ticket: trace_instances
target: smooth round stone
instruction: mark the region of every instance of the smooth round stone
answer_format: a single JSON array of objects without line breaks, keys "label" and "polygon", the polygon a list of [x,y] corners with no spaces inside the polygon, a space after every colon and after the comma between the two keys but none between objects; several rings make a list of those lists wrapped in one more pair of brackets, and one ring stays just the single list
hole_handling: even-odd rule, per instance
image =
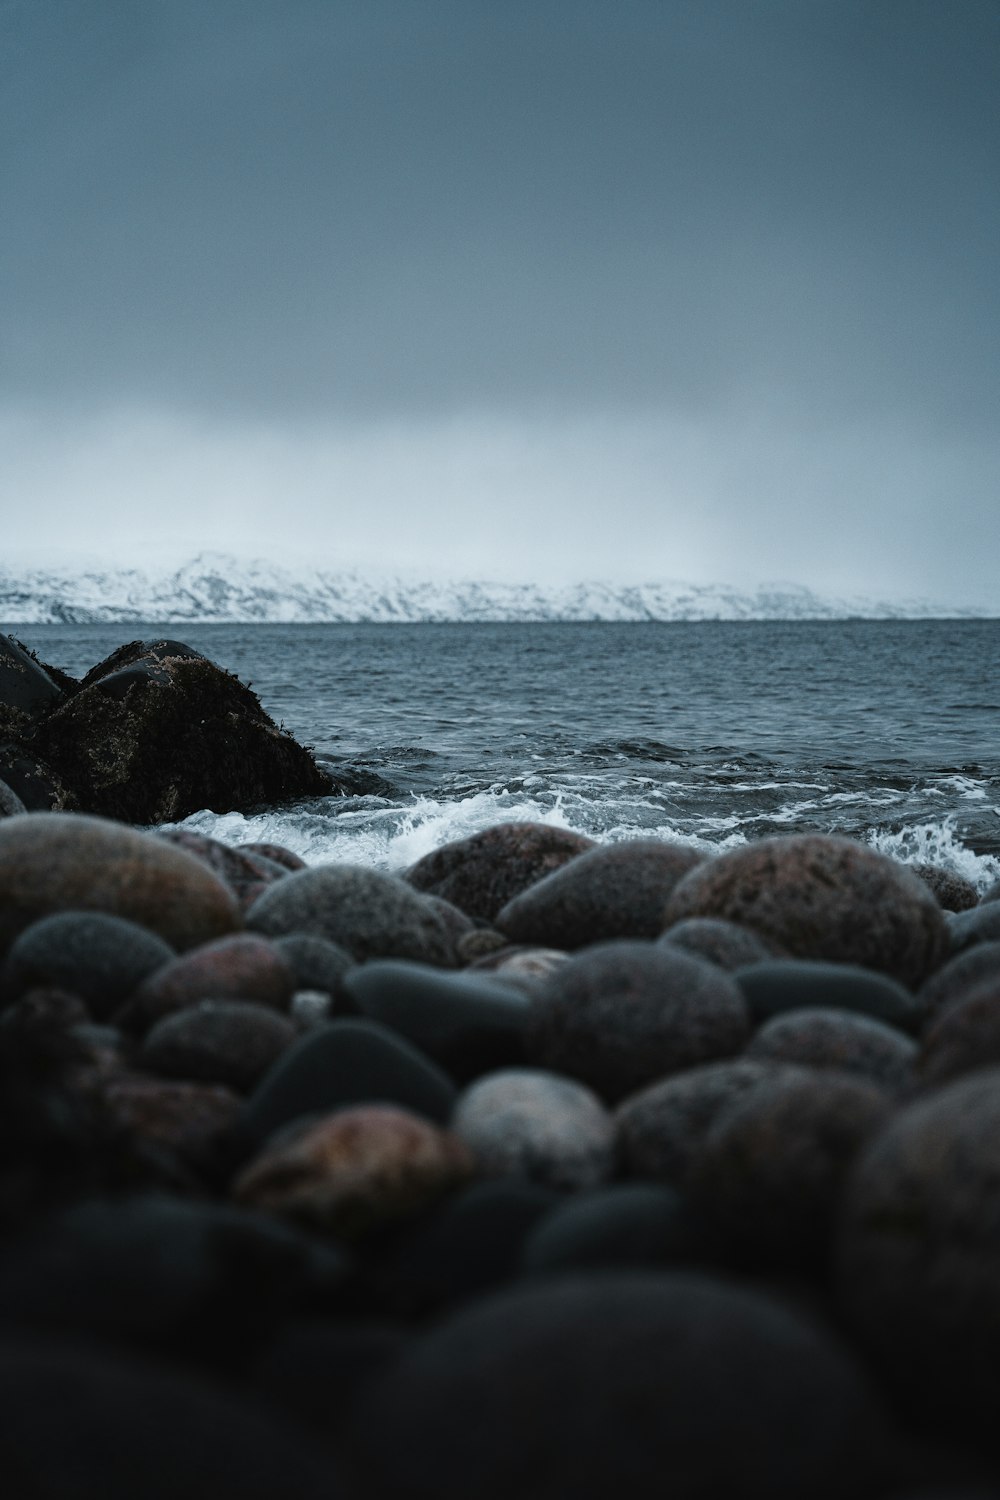
[{"label": "smooth round stone", "polygon": [[180,952],[236,929],[240,924],[238,909],[230,891],[200,860],[156,837],[104,819],[68,813],[29,813],[0,821],[0,951],[6,951],[17,936],[38,919],[66,909],[100,911],[129,920],[157,934]]},{"label": "smooth round stone", "polygon": [[866,1015],[902,1030],[914,1030],[918,1025],[923,1010],[911,992],[881,973],[851,965],[786,959],[765,961],[735,971],[733,977],[744,995],[753,1021],[759,1025],[784,1012],[806,1008],[836,1009]]},{"label": "smooth round stone", "polygon": [[463,938],[478,930],[470,917],[454,904],[435,895],[425,894],[424,899],[438,915],[450,935],[457,954],[458,945]]},{"label": "smooth round stone", "polygon": [[779,945],[768,941],[747,928],[721,918],[695,917],[678,921],[661,934],[657,942],[678,947],[729,972],[783,955]]},{"label": "smooth round stone", "polygon": [[451,1120],[451,1129],[472,1148],[481,1172],[489,1176],[518,1176],[556,1188],[575,1189],[595,1187],[612,1176],[616,1165],[614,1121],[592,1091],[568,1078],[534,1069],[511,1069],[485,1075],[460,1095]]},{"label": "smooth round stone", "polygon": [[588,948],[560,967],[532,997],[527,1053],[532,1063],[577,1077],[612,1102],[656,1079],[740,1051],[749,1032],[747,1008],[739,987],[722,971],[679,950],[653,944],[621,940]]},{"label": "smooth round stone", "polygon": [[162,1019],[149,1032],[138,1056],[142,1067],[153,1073],[190,1080],[224,1084],[240,1091],[250,1090],[296,1039],[297,1033],[292,1021],[267,1007],[240,1001],[208,999]]},{"label": "smooth round stone", "polygon": [[392,1223],[412,1217],[473,1176],[476,1162],[466,1146],[453,1134],[412,1113],[386,1105],[367,1105],[342,1110],[282,1135],[249,1164],[234,1183],[233,1194],[237,1202],[352,1240]]},{"label": "smooth round stone", "polygon": [[1000,941],[1000,906],[994,901],[971,910],[948,914],[947,921],[951,954],[957,954],[977,944]]},{"label": "smooth round stone", "polygon": [[268,888],[287,873],[285,866],[251,850],[229,846],[220,841],[186,828],[158,829],[156,835],[190,852],[207,864],[232,890],[243,912]]},{"label": "smooth round stone", "polygon": [[458,1092],[453,1080],[421,1052],[387,1028],[370,1021],[341,1019],[310,1031],[291,1047],[266,1075],[248,1101],[240,1132],[250,1141],[262,1142],[272,1133],[297,1118],[364,1103],[390,1103],[443,1124],[450,1118]]},{"label": "smooth round stone", "polygon": [[963,1075],[986,1068],[1000,1068],[1000,973],[969,991],[961,1001],[950,1006],[925,1032],[916,1065],[917,1081],[925,1087],[937,1087]]},{"label": "smooth round stone", "polygon": [[913,872],[860,843],[834,835],[800,834],[762,840],[723,854],[696,867],[676,887],[667,904],[665,926],[695,916],[721,917],[749,927],[798,958],[855,965],[883,972],[909,986],[917,986],[939,965],[947,949],[945,918],[935,898]]},{"label": "smooth round stone", "polygon": [[994,1069],[963,1078],[924,1097],[896,1115],[860,1158],[847,1187],[842,1217],[838,1279],[841,1298],[857,1338],[923,1420],[971,1430],[988,1445],[996,1449],[996,1412],[1000,1396],[1000,1258],[997,1253],[1000,1212],[1000,1071]]},{"label": "smooth round stone", "polygon": [[522,991],[489,978],[464,973],[456,974],[398,960],[382,960],[356,966],[344,980],[344,991],[357,1012],[392,1029],[439,1062],[454,1077],[464,1081],[488,1070],[523,1061],[528,1002]]},{"label": "smooth round stone", "polygon": [[808,1070],[805,1075],[777,1077],[762,1082],[720,1111],[694,1156],[685,1181],[693,1203],[721,1235],[727,1256],[777,1269],[822,1263],[832,1250],[831,1239],[842,1187],[849,1169],[866,1143],[889,1119],[892,1106],[881,1088],[846,1074]]},{"label": "smooth round stone", "polygon": [[290,1016],[300,1030],[312,1029],[319,1025],[324,1024],[333,1018],[332,998],[328,992],[317,990],[297,990],[293,996],[289,1011]]},{"label": "smooth round stone", "polygon": [[240,933],[197,947],[161,966],[138,986],[116,1018],[125,1029],[141,1034],[164,1018],[209,998],[238,1000],[287,1011],[296,987],[296,975],[286,956],[272,943],[256,934]]},{"label": "smooth round stone", "polygon": [[953,1005],[962,1002],[971,991],[978,988],[982,982],[994,979],[1000,981],[1000,942],[985,942],[973,946],[952,959],[935,973],[921,988],[917,997],[923,1015],[933,1021]]},{"label": "smooth round stone", "polygon": [[0,1468],[10,1500],[180,1500],[220,1500],[231,1496],[253,1500],[349,1500],[356,1492],[341,1477],[336,1458],[298,1425],[286,1421],[256,1400],[248,1400],[186,1369],[155,1364],[114,1351],[22,1339],[0,1343],[0,1400],[5,1416],[0,1439]]},{"label": "smooth round stone", "polygon": [[14,816],[27,810],[23,801],[6,781],[0,780],[0,817]]},{"label": "smooth round stone", "polygon": [[[617,1110],[618,1146],[622,1167],[627,1175],[682,1188],[695,1156],[716,1118],[733,1102],[766,1081],[787,1075],[789,1067],[775,1062],[742,1058],[691,1069],[645,1088],[624,1101]],[[797,1076],[808,1076],[797,1069],[790,1070]]]},{"label": "smooth round stone", "polygon": [[54,986],[71,990],[82,997],[95,1017],[106,1019],[138,984],[176,957],[173,948],[159,936],[134,922],[97,911],[64,911],[45,917],[23,930],[10,947],[0,980],[0,988],[11,997],[35,986]]},{"label": "smooth round stone", "polygon": [[454,966],[454,940],[436,909],[402,880],[367,867],[348,865],[325,865],[292,873],[269,889],[247,913],[247,927],[273,937],[302,932],[339,944],[360,962],[373,958],[405,958],[447,967]]},{"label": "smooth round stone", "polygon": [[533,1228],[561,1198],[555,1190],[517,1177],[473,1182],[436,1205],[428,1215],[398,1232],[389,1246],[368,1268],[367,1285],[373,1307],[385,1314],[404,1317],[423,1316],[484,1293],[518,1274],[522,1248]]},{"label": "smooth round stone", "polygon": [[521,891],[595,845],[593,839],[543,823],[501,823],[469,837],[443,845],[417,862],[406,874],[407,881],[418,890],[444,898],[474,918],[492,922],[499,911]]},{"label": "smooth round stone", "polygon": [[294,972],[297,989],[323,991],[341,1006],[344,1000],[342,981],[356,961],[342,946],[323,938],[301,932],[273,938],[273,945],[288,961]]},{"label": "smooth round stone", "polygon": [[352,1435],[363,1471],[372,1475],[379,1500],[508,1500],[523,1495],[535,1500],[605,1500],[618,1494],[631,1500],[760,1500],[842,1499],[846,1493],[872,1495],[866,1480],[881,1431],[881,1411],[861,1371],[843,1350],[811,1323],[757,1293],[694,1274],[627,1271],[543,1279],[478,1301],[416,1340],[362,1395]]},{"label": "smooth round stone", "polygon": [[282,845],[271,842],[250,842],[234,846],[240,852],[244,852],[261,856],[289,871],[296,871],[307,867],[306,861],[291,850]]},{"label": "smooth round stone", "polygon": [[111,1115],[130,1133],[175,1153],[196,1167],[214,1168],[221,1163],[242,1110],[242,1101],[237,1093],[222,1085],[159,1079],[131,1073],[122,1073],[108,1080],[102,1090],[102,1098]]},{"label": "smooth round stone", "polygon": [[621,1183],[578,1194],[553,1209],[534,1228],[524,1243],[520,1266],[526,1273],[600,1269],[604,1267],[655,1266],[694,1262],[702,1257],[701,1230],[686,1203],[669,1187],[644,1183]]},{"label": "smooth round stone", "polygon": [[679,879],[704,858],[693,850],[659,840],[631,840],[590,849],[532,885],[508,902],[495,918],[495,926],[515,943],[570,950],[617,938],[654,938],[662,931],[665,902]]},{"label": "smooth round stone", "polygon": [[504,935],[487,926],[476,927],[459,937],[456,946],[456,955],[460,966],[479,967],[481,962],[488,959],[492,954],[509,948],[508,941]]},{"label": "smooth round stone", "polygon": [[87,1336],[126,1342],[152,1352],[189,1353],[223,1367],[265,1340],[271,1327],[309,1291],[339,1287],[348,1272],[347,1256],[269,1218],[224,1204],[190,1201],[158,1194],[143,1194],[121,1199],[90,1199],[58,1214],[10,1246],[0,1258],[0,1312],[4,1324],[59,1336]]},{"label": "smooth round stone", "polygon": [[821,1069],[834,1069],[854,1074],[892,1090],[901,1088],[910,1080],[917,1051],[916,1044],[896,1028],[865,1015],[834,1009],[804,1008],[785,1012],[773,1017],[753,1037],[744,1054],[748,1058],[790,1063]]},{"label": "smooth round stone", "polygon": [[971,909],[978,904],[979,898],[976,886],[970,881],[945,867],[924,863],[919,863],[908,866],[929,888],[941,907],[946,911],[957,912]]}]

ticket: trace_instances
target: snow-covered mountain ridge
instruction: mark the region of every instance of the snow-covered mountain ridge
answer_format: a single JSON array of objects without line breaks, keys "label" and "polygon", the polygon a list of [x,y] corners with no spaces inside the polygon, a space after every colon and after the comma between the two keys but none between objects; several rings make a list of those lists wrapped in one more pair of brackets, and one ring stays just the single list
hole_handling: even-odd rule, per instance
[{"label": "snow-covered mountain ridge", "polygon": [[891,602],[859,597],[826,598],[796,584],[767,584],[747,592],[729,586],[662,581],[630,586],[597,581],[561,586],[474,581],[424,581],[362,575],[354,571],[295,570],[205,552],[175,570],[34,568],[16,571],[0,566],[0,621],[13,624],[67,623],[302,622],[589,621],[800,620],[983,617],[991,611],[919,600]]}]

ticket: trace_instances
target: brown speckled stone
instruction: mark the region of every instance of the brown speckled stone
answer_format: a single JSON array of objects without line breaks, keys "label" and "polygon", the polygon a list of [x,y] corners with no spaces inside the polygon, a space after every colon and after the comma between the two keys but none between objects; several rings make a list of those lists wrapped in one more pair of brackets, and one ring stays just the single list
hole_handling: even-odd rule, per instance
[{"label": "brown speckled stone", "polygon": [[307,867],[306,861],[285,846],[269,842],[250,842],[235,846],[237,850],[260,855],[274,863],[280,865],[290,871],[302,869]]},{"label": "brown speckled stone", "polygon": [[528,822],[498,824],[468,838],[444,845],[418,861],[405,876],[416,889],[445,898],[472,917],[493,921],[499,911],[521,891],[595,845],[593,839],[549,825]]},{"label": "brown speckled stone", "polygon": [[108,912],[145,926],[179,950],[185,950],[237,929],[241,925],[237,904],[230,890],[198,858],[152,835],[101,818],[65,813],[28,813],[0,821],[0,952],[5,951],[17,934],[40,917],[68,908]]},{"label": "brown speckled stone", "polygon": [[658,840],[638,839],[592,848],[532,885],[508,902],[496,917],[494,924],[514,942],[570,950],[617,938],[655,938],[663,929],[663,914],[667,897],[681,878],[704,858],[692,849]]},{"label": "brown speckled stone", "polygon": [[749,1058],[766,1059],[822,1069],[829,1068],[855,1074],[893,1090],[902,1088],[910,1079],[917,1048],[912,1040],[894,1027],[871,1017],[842,1010],[816,1007],[788,1011],[774,1016],[755,1035],[744,1053]]},{"label": "brown speckled stone", "polygon": [[917,1081],[925,1087],[939,1086],[965,1074],[986,1068],[1000,1068],[1000,972],[991,979],[983,980],[960,1001],[944,1011],[925,1033],[916,1066]]},{"label": "brown speckled stone", "polygon": [[680,882],[667,903],[667,925],[692,916],[715,916],[738,922],[781,944],[794,957],[855,964],[884,972],[911,986],[917,986],[940,964],[947,950],[948,938],[943,912],[925,885],[911,871],[860,843],[831,835],[801,834],[767,839],[726,853],[696,868]]},{"label": "brown speckled stone", "polygon": [[240,933],[203,945],[160,967],[137,987],[115,1019],[127,1030],[143,1033],[166,1016],[205,999],[239,999],[287,1011],[297,987],[296,973],[287,958],[270,940],[255,934]]},{"label": "brown speckled stone", "polygon": [[698,1064],[733,1055],[743,1047],[749,1031],[747,1008],[738,984],[726,973],[677,949],[635,941],[621,940],[587,948],[559,967],[532,995],[526,1053],[531,1063],[583,1080],[607,1100],[616,1101],[644,1084]]},{"label": "brown speckled stone", "polygon": [[154,1073],[195,1081],[222,1083],[241,1091],[251,1090],[267,1070],[298,1037],[298,1029],[291,1020],[266,1007],[243,1002],[213,999],[203,1001],[160,1020],[147,1035],[139,1056],[141,1066]]},{"label": "brown speckled stone", "polygon": [[829,1253],[831,1236],[845,1175],[867,1141],[889,1118],[892,1106],[883,1089],[843,1073],[796,1070],[796,1074],[764,1080],[720,1112],[693,1158],[685,1183],[693,1202],[720,1234],[728,1254],[737,1261],[782,1268],[822,1261]]},{"label": "brown speckled stone", "polygon": [[107,1082],[101,1094],[113,1115],[128,1130],[161,1146],[167,1147],[195,1165],[203,1164],[218,1151],[234,1127],[243,1103],[235,1092],[221,1085],[159,1079],[136,1074],[120,1074]]},{"label": "brown speckled stone", "polygon": [[407,1111],[384,1105],[368,1105],[341,1110],[278,1140],[251,1163],[234,1185],[235,1200],[256,1209],[278,1214],[351,1240],[385,1224],[412,1216],[473,1175],[475,1162],[468,1148],[456,1136]]},{"label": "brown speckled stone", "polygon": [[933,1092],[903,1110],[872,1141],[854,1169],[845,1194],[841,1224],[838,1278],[841,1299],[858,1339],[905,1397],[939,1424],[945,1416],[996,1445],[996,1411],[1000,1400],[1000,1260],[997,1250],[1000,1215],[1000,1069],[974,1074]]},{"label": "brown speckled stone", "polygon": [[938,865],[917,863],[908,867],[927,885],[943,910],[958,912],[974,908],[979,902],[978,892],[974,884],[955,872]]},{"label": "brown speckled stone", "polygon": [[619,1152],[624,1174],[682,1188],[693,1158],[718,1114],[758,1084],[788,1073],[788,1068],[770,1061],[737,1058],[730,1061],[704,1065],[660,1081],[624,1100],[617,1112]]},{"label": "brown speckled stone", "polygon": [[489,1176],[517,1176],[557,1188],[582,1189],[597,1187],[612,1176],[615,1166],[615,1124],[597,1096],[585,1086],[560,1075],[533,1069],[509,1069],[484,1075],[461,1094],[452,1116],[451,1129],[472,1149],[482,1173]]},{"label": "brown speckled stone", "polygon": [[220,841],[186,828],[157,829],[157,836],[185,849],[206,863],[230,888],[236,897],[242,911],[247,911],[260,895],[285,873],[285,867],[249,849],[229,846]]}]

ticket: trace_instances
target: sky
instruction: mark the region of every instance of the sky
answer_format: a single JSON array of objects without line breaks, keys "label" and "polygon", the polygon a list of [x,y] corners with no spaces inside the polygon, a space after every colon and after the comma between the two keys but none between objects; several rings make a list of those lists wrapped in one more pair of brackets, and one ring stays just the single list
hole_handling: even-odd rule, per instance
[{"label": "sky", "polygon": [[0,561],[103,560],[152,567],[210,549],[290,563],[529,581],[797,582],[822,590],[1000,606],[1000,0],[169,0],[0,0]]}]

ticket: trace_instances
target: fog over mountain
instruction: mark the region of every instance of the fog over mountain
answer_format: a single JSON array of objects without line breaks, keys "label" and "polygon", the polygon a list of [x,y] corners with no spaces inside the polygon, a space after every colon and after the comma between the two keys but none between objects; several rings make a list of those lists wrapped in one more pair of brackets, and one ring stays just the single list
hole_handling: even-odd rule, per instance
[{"label": "fog over mountain", "polygon": [[0,0],[0,258],[0,486],[5,558],[17,565],[47,552],[153,569],[214,549],[305,565],[567,587],[593,577],[632,587],[646,579],[731,580],[752,594],[765,579],[790,578],[823,595],[938,599],[1000,610],[996,311],[1000,297],[1000,6],[988,0],[173,0]]}]

